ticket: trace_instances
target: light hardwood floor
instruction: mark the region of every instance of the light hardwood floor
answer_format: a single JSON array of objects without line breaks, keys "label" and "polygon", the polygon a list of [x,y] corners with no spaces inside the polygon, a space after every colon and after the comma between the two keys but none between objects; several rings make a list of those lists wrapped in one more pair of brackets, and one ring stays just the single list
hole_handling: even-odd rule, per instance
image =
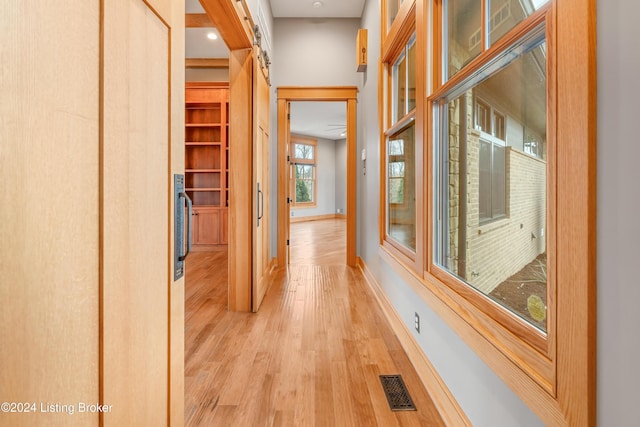
[{"label": "light hardwood floor", "polygon": [[[226,252],[192,253],[187,263],[185,356],[185,423],[189,426],[442,426],[443,422],[398,341],[384,318],[360,272],[345,265],[343,249],[342,257],[325,255],[336,251],[335,235],[331,238],[307,240],[297,251],[298,261],[274,274],[273,283],[258,313],[233,313],[226,310]],[[378,378],[379,374],[401,374],[418,410],[407,412],[391,412]],[[340,225],[331,220],[308,224],[318,232],[325,226],[325,234],[340,233]],[[309,236],[315,232],[297,226],[292,228],[292,242],[296,241],[296,235]]]},{"label": "light hardwood floor", "polygon": [[321,220],[291,223],[290,228],[290,264],[295,264],[330,265],[337,264],[344,265],[346,262],[346,219],[327,219]]}]

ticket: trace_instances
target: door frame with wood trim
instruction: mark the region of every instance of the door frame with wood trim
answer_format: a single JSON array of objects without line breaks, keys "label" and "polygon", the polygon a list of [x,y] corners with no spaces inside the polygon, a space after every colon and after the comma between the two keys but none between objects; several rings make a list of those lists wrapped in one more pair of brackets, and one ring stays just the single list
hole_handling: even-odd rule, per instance
[{"label": "door frame with wood trim", "polygon": [[287,262],[287,243],[290,217],[287,190],[289,170],[287,163],[287,149],[289,130],[289,122],[287,116],[288,104],[294,101],[345,102],[347,109],[347,220],[346,265],[356,267],[356,187],[357,149],[356,119],[357,86],[340,86],[338,87],[281,87],[277,88],[278,122],[278,234],[278,266],[285,266]]}]

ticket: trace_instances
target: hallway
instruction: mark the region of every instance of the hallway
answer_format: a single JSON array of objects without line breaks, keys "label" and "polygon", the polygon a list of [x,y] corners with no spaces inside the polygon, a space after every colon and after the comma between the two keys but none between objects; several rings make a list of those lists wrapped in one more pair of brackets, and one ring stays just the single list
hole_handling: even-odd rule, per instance
[{"label": "hallway", "polygon": [[[339,250],[339,242],[344,240],[344,220],[328,220],[292,224],[292,263],[287,271],[278,271],[258,313],[235,313],[226,311],[226,252],[192,253],[187,264],[185,354],[185,423],[190,426],[303,426],[312,425],[335,426],[437,426],[443,423],[402,348],[391,330],[360,272],[344,265],[344,252]],[[378,378],[379,374],[401,374],[417,408],[415,412],[391,412]],[[215,277],[213,284],[207,277]],[[341,263],[337,257],[341,251]]]}]

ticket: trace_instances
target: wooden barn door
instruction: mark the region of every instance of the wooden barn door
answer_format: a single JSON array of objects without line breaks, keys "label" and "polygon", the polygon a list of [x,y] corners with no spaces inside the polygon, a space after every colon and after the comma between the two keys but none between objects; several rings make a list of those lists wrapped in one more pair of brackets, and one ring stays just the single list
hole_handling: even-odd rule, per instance
[{"label": "wooden barn door", "polygon": [[269,85],[254,52],[253,93],[253,125],[254,129],[253,144],[253,163],[255,192],[254,196],[255,206],[254,210],[255,220],[255,227],[253,235],[253,252],[252,311],[257,311],[263,299],[268,287],[268,281],[270,266],[269,246],[270,226],[269,204],[270,190],[270,177],[269,100]]}]

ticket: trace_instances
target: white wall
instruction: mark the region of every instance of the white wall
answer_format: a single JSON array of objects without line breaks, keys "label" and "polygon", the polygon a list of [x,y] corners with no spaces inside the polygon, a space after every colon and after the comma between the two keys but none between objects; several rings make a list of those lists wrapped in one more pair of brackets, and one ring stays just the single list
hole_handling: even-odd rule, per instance
[{"label": "white wall", "polygon": [[319,215],[331,214],[335,213],[335,193],[336,161],[335,142],[331,140],[319,138],[315,138],[317,142],[316,195],[316,207],[310,208],[291,208],[291,217],[303,217]]},{"label": "white wall", "polygon": [[278,18],[274,21],[274,53],[277,57],[273,78],[274,86],[320,86],[357,85],[357,75],[355,61],[355,42],[359,23],[359,19],[304,19]]},{"label": "white wall", "polygon": [[413,312],[419,313],[422,320],[420,334],[413,332],[415,338],[446,384],[474,426],[508,427],[523,426],[539,426],[543,424],[499,378],[415,292],[378,256],[379,240],[379,184],[380,176],[379,163],[380,153],[377,117],[378,95],[377,62],[379,58],[380,38],[379,0],[367,0],[361,26],[369,31],[369,70],[362,75],[358,105],[361,109],[358,153],[365,147],[367,151],[367,166],[366,175],[362,174],[361,161],[358,168],[358,221],[359,254],[373,273],[409,330],[413,331]]},{"label": "white wall", "polygon": [[640,87],[638,80],[640,69],[640,50],[636,47],[640,34],[637,18],[640,14],[640,3],[626,0],[599,0],[597,12],[598,32],[598,132],[597,225],[598,253],[597,257],[598,289],[597,296],[598,360],[598,425],[605,426],[637,425],[640,396],[640,370],[638,366],[640,359],[640,311],[638,307],[640,292],[638,265],[640,234],[640,224],[638,220],[640,209],[640,194],[637,184],[640,180],[640,170],[637,165],[640,158],[640,147],[638,143],[637,116]]},{"label": "white wall", "polygon": [[[637,366],[640,355],[640,343],[638,339],[640,288],[636,266],[638,257],[640,197],[636,183],[640,181],[640,170],[636,164],[640,154],[635,123],[640,92],[637,77],[640,66],[640,52],[633,43],[640,38],[640,28],[635,21],[640,12],[640,4],[622,0],[599,0],[597,13],[598,31],[598,252],[598,424],[604,426],[632,425],[637,418],[636,407],[640,399],[640,370]],[[327,44],[337,44],[333,57],[342,59],[341,45],[344,49],[344,64],[315,56],[312,48],[294,28],[304,33],[310,27],[315,40],[323,40],[317,28],[331,29],[331,25],[319,24],[315,26],[279,20],[275,23],[277,68],[282,71],[274,73],[275,85],[318,84],[351,84],[354,77],[360,87],[358,107],[358,151],[367,148],[367,175],[362,175],[362,164],[358,161],[358,253],[372,270],[406,325],[412,330],[413,312],[418,312],[423,320],[421,334],[414,336],[474,426],[537,426],[543,424],[497,376],[378,256],[379,156],[377,113],[377,64],[379,52],[379,0],[367,0],[361,26],[369,30],[369,66],[367,72],[354,76],[351,55],[352,41],[345,36],[341,44],[330,31],[325,35]]]},{"label": "white wall", "polygon": [[212,81],[217,82],[229,82],[229,69],[227,68],[218,69],[206,68],[192,68],[194,69],[188,68],[190,69],[185,69],[185,82],[208,82]]},{"label": "white wall", "polygon": [[[640,194],[637,188],[640,177],[637,161],[640,155],[636,126],[637,106],[640,90],[637,77],[640,70],[640,52],[635,45],[640,36],[636,18],[640,13],[640,4],[621,0],[602,1],[598,2],[598,183],[598,296],[598,390],[598,426],[623,426],[637,424],[637,405],[640,400],[640,370],[637,365],[640,358],[640,341],[637,337],[640,324],[640,290],[637,267],[640,237]],[[376,137],[377,125],[371,118],[376,117],[377,82],[371,66],[360,94],[365,116],[368,120],[360,131],[363,136],[360,146],[366,146],[369,154],[367,176],[359,176],[359,223],[360,255],[371,268],[400,315],[411,331],[414,310],[423,318],[421,335],[414,335],[474,426],[534,426],[543,424],[498,377],[469,348],[378,256],[377,212],[378,206],[378,166],[373,154],[378,152]],[[370,60],[374,65],[379,47],[378,10],[379,2],[369,0],[366,7],[362,27],[369,29]]]},{"label": "white wall", "polygon": [[[360,80],[355,66],[355,42],[360,23],[360,19],[309,19],[275,18],[273,29],[273,46],[271,74],[272,89],[271,94],[271,151],[272,155],[271,182],[277,183],[277,88],[283,86],[356,86]],[[277,221],[272,221],[271,239],[271,255],[277,256]],[[272,218],[277,218],[277,192],[272,190],[271,209]],[[358,104],[357,109],[363,108]]]}]

